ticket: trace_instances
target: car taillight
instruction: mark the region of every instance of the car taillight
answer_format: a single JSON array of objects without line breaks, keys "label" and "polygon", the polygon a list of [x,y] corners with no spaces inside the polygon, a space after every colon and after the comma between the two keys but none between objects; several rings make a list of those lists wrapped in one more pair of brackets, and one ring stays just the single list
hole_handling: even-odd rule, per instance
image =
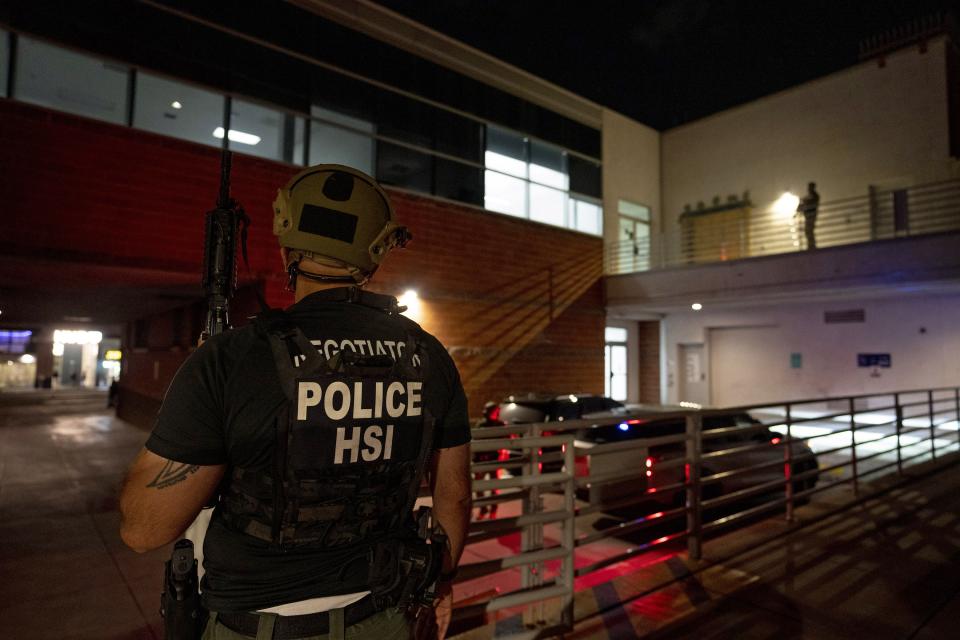
[{"label": "car taillight", "polygon": [[577,455],[575,458],[575,475],[579,477],[588,477],[590,474],[590,455]]},{"label": "car taillight", "polygon": [[495,422],[499,422],[501,409],[499,405],[494,405],[488,412],[486,417],[488,421]]},{"label": "car taillight", "polygon": [[498,461],[505,461],[509,460],[509,449],[498,449]]},{"label": "car taillight", "polygon": [[772,445],[776,445],[780,443],[782,438],[774,436],[776,437],[772,437],[770,442],[771,442]]}]

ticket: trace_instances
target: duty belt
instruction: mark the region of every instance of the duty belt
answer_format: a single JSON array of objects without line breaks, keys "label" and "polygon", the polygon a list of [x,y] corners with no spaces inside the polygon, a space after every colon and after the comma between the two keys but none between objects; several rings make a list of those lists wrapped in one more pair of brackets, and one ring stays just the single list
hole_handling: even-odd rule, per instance
[{"label": "duty belt", "polygon": [[[289,616],[277,616],[272,637],[276,640],[289,640],[318,635],[328,634],[330,629],[330,612],[320,612],[312,614]],[[217,620],[233,631],[251,637],[257,636],[261,614],[242,612],[240,613],[217,613]],[[366,619],[377,612],[372,597],[367,596],[359,601],[344,608],[344,626],[347,627]]]}]

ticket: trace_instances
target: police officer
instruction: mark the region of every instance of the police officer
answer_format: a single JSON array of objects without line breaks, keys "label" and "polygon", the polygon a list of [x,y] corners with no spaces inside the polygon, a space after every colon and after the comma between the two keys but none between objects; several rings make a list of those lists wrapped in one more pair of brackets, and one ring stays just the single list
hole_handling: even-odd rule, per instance
[{"label": "police officer", "polygon": [[[437,636],[443,638],[451,613],[451,584],[464,542],[470,513],[469,432],[466,399],[454,364],[439,341],[401,314],[395,299],[363,289],[389,251],[403,246],[411,236],[396,222],[386,193],[368,175],[341,165],[319,165],[300,172],[280,191],[274,206],[274,228],[297,303],[285,311],[265,311],[250,325],[210,338],[186,360],[170,384],[149,440],[129,469],[121,496],[121,537],[135,551],[153,550],[178,538],[210,499],[217,499],[203,547],[202,603],[210,613],[203,638],[409,638],[413,632],[405,606],[428,588],[423,573],[433,566]],[[446,543],[426,546],[413,532],[412,506],[425,471],[432,491],[433,519],[445,533]],[[429,551],[443,550],[432,562]]]}]

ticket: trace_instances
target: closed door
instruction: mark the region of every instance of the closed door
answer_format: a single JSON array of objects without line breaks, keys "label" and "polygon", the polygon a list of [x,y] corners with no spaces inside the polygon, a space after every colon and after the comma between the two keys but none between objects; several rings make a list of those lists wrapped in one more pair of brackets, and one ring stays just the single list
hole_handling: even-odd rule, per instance
[{"label": "closed door", "polygon": [[709,404],[709,389],[704,358],[704,350],[703,343],[697,344],[680,344],[679,363],[679,400],[704,405]]}]

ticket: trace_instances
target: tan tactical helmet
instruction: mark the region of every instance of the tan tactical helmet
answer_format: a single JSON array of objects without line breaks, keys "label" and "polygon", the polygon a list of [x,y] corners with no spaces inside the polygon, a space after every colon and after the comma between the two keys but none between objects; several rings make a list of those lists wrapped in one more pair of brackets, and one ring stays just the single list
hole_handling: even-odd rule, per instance
[{"label": "tan tactical helmet", "polygon": [[374,273],[387,253],[394,248],[403,247],[411,237],[407,228],[395,222],[392,206],[386,194],[373,178],[353,168],[334,164],[322,164],[307,168],[296,175],[279,191],[274,204],[273,231],[280,245],[322,264],[346,268],[357,283],[363,283]]}]

